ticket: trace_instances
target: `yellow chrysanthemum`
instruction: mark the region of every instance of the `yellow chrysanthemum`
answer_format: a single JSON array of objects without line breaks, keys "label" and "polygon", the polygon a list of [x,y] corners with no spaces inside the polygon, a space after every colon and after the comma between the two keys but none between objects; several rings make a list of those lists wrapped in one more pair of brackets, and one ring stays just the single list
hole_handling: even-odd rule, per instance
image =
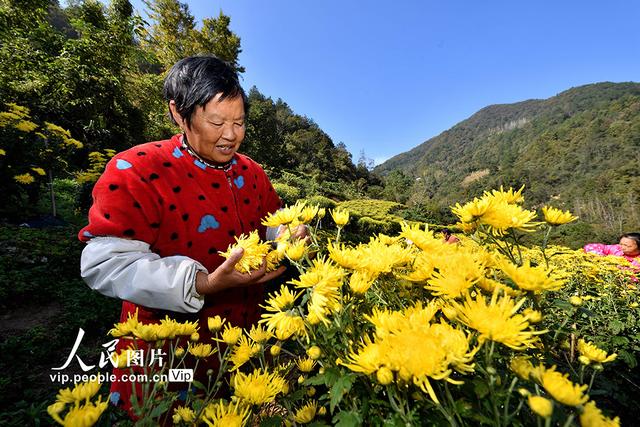
[{"label": "yellow chrysanthemum", "polygon": [[394,377],[393,372],[388,368],[384,366],[377,370],[376,374],[376,378],[378,382],[382,385],[387,385],[393,382],[394,381]]},{"label": "yellow chrysanthemum", "polygon": [[234,396],[251,404],[259,405],[273,401],[277,394],[284,392],[285,380],[276,373],[272,373],[264,372],[260,369],[256,369],[250,374],[245,374],[241,372],[236,373],[232,380],[232,385],[234,389]]},{"label": "yellow chrysanthemum", "polygon": [[544,291],[561,289],[564,284],[564,278],[558,273],[549,271],[543,266],[532,267],[528,259],[522,266],[515,265],[506,260],[499,263],[500,268],[520,289],[537,293]]},{"label": "yellow chrysanthemum", "polygon": [[357,253],[357,269],[362,270],[366,270],[373,274],[378,274],[389,273],[395,268],[403,267],[410,264],[413,259],[412,249],[399,244],[388,245],[375,238],[371,238],[368,243],[359,245],[356,249]]},{"label": "yellow chrysanthemum", "polygon": [[280,290],[270,294],[272,296],[266,302],[267,306],[261,306],[268,311],[275,312],[289,309],[293,307],[296,300],[300,294],[295,294],[285,285],[281,285]]},{"label": "yellow chrysanthemum", "polygon": [[293,310],[288,310],[284,311],[279,311],[272,313],[268,313],[262,314],[260,322],[265,324],[268,330],[274,334],[277,339],[283,341],[295,336],[301,337],[306,336],[307,332],[304,320],[298,313]]},{"label": "yellow chrysanthemum", "polygon": [[327,250],[330,258],[339,265],[345,268],[352,269],[356,269],[360,265],[360,261],[361,253],[354,248],[347,247],[343,244],[336,245],[330,241],[327,246]]},{"label": "yellow chrysanthemum", "polygon": [[330,212],[332,217],[334,221],[338,227],[342,227],[348,223],[349,221],[349,213],[347,210],[343,210],[339,208],[335,208],[337,209],[332,209]]},{"label": "yellow chrysanthemum", "polygon": [[216,353],[216,349],[210,344],[199,343],[197,344],[189,346],[188,351],[189,353],[198,358],[206,358]]},{"label": "yellow chrysanthemum", "polygon": [[25,173],[23,174],[14,176],[14,180],[19,183],[27,185],[32,183],[35,182],[35,178],[30,174],[29,173]]},{"label": "yellow chrysanthemum", "polygon": [[232,362],[233,366],[229,371],[234,371],[238,369],[247,362],[253,357],[260,351],[260,346],[254,343],[250,343],[247,337],[243,335],[240,338],[238,342],[234,347],[229,359]]},{"label": "yellow chrysanthemum", "polygon": [[462,305],[454,301],[451,302],[458,314],[458,319],[467,326],[479,332],[479,339],[481,343],[487,340],[499,342],[513,349],[520,350],[532,347],[537,340],[537,335],[547,331],[536,331],[529,329],[529,323],[526,317],[516,313],[525,301],[525,298],[516,303],[510,296],[504,296],[498,299],[498,292],[494,292],[488,305],[484,296],[478,294],[474,301],[469,294]]},{"label": "yellow chrysanthemum", "polygon": [[600,409],[596,405],[594,401],[589,401],[583,408],[579,418],[580,418],[580,423],[582,427],[620,427],[620,421],[619,417],[615,417],[613,420],[603,415]]},{"label": "yellow chrysanthemum", "polygon": [[99,390],[101,385],[99,381],[96,380],[77,384],[73,389],[67,388],[59,390],[59,392],[56,397],[57,401],[70,404],[83,401],[84,400],[88,402]]},{"label": "yellow chrysanthemum", "polygon": [[243,234],[239,237],[235,237],[236,243],[229,246],[227,251],[219,253],[219,255],[225,258],[229,258],[232,252],[237,248],[243,248],[244,252],[242,258],[235,264],[235,269],[243,273],[249,273],[253,270],[259,269],[265,261],[265,257],[270,251],[270,245],[264,242],[260,242],[260,238],[256,229],[247,236]]},{"label": "yellow chrysanthemum", "polygon": [[178,406],[174,411],[172,419],[174,424],[177,424],[181,422],[188,423],[193,423],[195,420],[195,413],[190,407]]},{"label": "yellow chrysanthemum", "polygon": [[107,402],[102,402],[101,397],[95,402],[88,402],[84,405],[72,407],[62,420],[60,415],[62,411],[61,407],[58,403],[51,405],[47,408],[49,414],[55,421],[64,426],[83,427],[93,426],[98,420],[107,407]]},{"label": "yellow chrysanthemum", "polygon": [[208,330],[209,328],[210,332],[215,333],[222,329],[224,323],[225,323],[226,319],[221,318],[218,314],[214,317],[209,317],[207,320],[208,326]]},{"label": "yellow chrysanthemum", "polygon": [[502,185],[499,190],[495,190],[495,189],[490,192],[485,191],[483,197],[493,199],[499,201],[503,201],[510,204],[516,204],[524,202],[524,198],[522,195],[524,188],[524,184],[519,190],[515,191],[511,187],[505,191]]},{"label": "yellow chrysanthemum", "polygon": [[131,366],[133,361],[136,359],[136,350],[131,348],[127,348],[120,351],[119,353],[115,352],[110,354],[109,358],[113,366],[117,368],[123,368]]},{"label": "yellow chrysanthemum", "polygon": [[526,308],[522,313],[527,319],[530,323],[537,323],[541,321],[542,321],[543,317],[542,312],[535,310],[531,308]]},{"label": "yellow chrysanthemum", "polygon": [[413,269],[409,273],[398,276],[401,278],[409,281],[418,283],[425,282],[433,276],[435,266],[432,255],[425,252],[420,252],[414,259],[411,268]]},{"label": "yellow chrysanthemum", "polygon": [[458,203],[453,207],[451,209],[452,213],[458,217],[461,223],[472,223],[484,215],[488,210],[493,202],[493,200],[488,198],[481,198],[483,199],[474,198],[473,200],[462,205]]},{"label": "yellow chrysanthemum", "polygon": [[320,358],[322,354],[322,349],[321,351],[320,347],[313,345],[315,346],[312,346],[306,350],[306,354],[313,360],[316,360]]},{"label": "yellow chrysanthemum", "polygon": [[518,205],[507,203],[506,201],[492,202],[490,208],[480,217],[480,223],[485,224],[489,226],[492,234],[496,236],[502,236],[506,234],[509,229],[516,229],[522,231],[531,232],[540,224],[532,221],[536,218],[536,213],[522,208]]},{"label": "yellow chrysanthemum", "polygon": [[313,401],[306,404],[300,408],[295,412],[294,417],[295,422],[302,424],[307,424],[314,420],[317,412],[317,402]]},{"label": "yellow chrysanthemum", "polygon": [[273,336],[268,330],[264,328],[260,325],[253,325],[249,332],[249,337],[257,343],[262,344],[269,340]]},{"label": "yellow chrysanthemum", "polygon": [[115,338],[119,338],[123,336],[133,336],[133,330],[137,327],[139,323],[138,318],[138,313],[137,308],[134,315],[129,314],[127,320],[127,321],[114,324],[114,328],[111,329],[108,333]]},{"label": "yellow chrysanthemum", "polygon": [[580,339],[578,343],[578,349],[580,353],[580,360],[583,364],[587,365],[591,363],[595,363],[599,364],[606,363],[612,361],[616,359],[617,355],[616,353],[610,354],[612,355],[607,355],[605,351],[597,347],[591,342],[587,342],[583,339]]},{"label": "yellow chrysanthemum", "polygon": [[547,206],[546,206],[541,209],[543,213],[546,222],[551,225],[556,226],[572,222],[578,219],[578,217],[574,216],[568,211],[562,211],[562,210]]},{"label": "yellow chrysanthemum", "polygon": [[519,377],[525,380],[529,380],[532,372],[534,372],[534,366],[530,361],[528,357],[522,356],[517,356],[510,360],[509,368]]},{"label": "yellow chrysanthemum", "polygon": [[403,223],[401,226],[401,231],[400,236],[415,245],[423,251],[430,253],[442,246],[442,242],[437,238],[434,235],[433,231],[421,229],[419,224],[412,224]]},{"label": "yellow chrysanthemum", "polygon": [[299,288],[312,288],[311,296],[307,307],[309,312],[308,319],[312,324],[316,324],[320,322],[327,324],[329,321],[327,316],[337,311],[341,308],[340,297],[340,290],[345,272],[340,268],[333,265],[327,260],[323,258],[318,258],[313,261],[312,266],[296,280],[289,282]]},{"label": "yellow chrysanthemum", "polygon": [[288,206],[268,215],[265,219],[262,220],[262,224],[269,227],[276,227],[280,225],[286,225],[299,222],[299,218],[305,205],[302,203],[297,203],[292,206]]},{"label": "yellow chrysanthemum", "polygon": [[312,221],[315,216],[317,215],[319,208],[319,206],[315,205],[311,206],[305,206],[305,207],[301,209],[300,213],[299,218],[302,223],[307,224]]},{"label": "yellow chrysanthemum", "polygon": [[305,358],[296,360],[296,364],[298,368],[301,372],[303,372],[307,373],[312,371],[316,364],[315,360],[310,357]]},{"label": "yellow chrysanthemum", "polygon": [[298,240],[298,241],[288,244],[285,251],[287,257],[293,261],[297,261],[301,259],[304,255],[307,249],[306,241],[302,240]]},{"label": "yellow chrysanthemum", "polygon": [[589,397],[583,392],[587,389],[587,385],[577,385],[571,382],[568,378],[568,374],[565,374],[555,371],[555,366],[548,369],[544,369],[540,374],[540,383],[544,388],[553,398],[559,402],[569,406],[577,406],[582,405],[588,401]]},{"label": "yellow chrysanthemum", "polygon": [[210,404],[205,408],[202,420],[204,422],[210,427],[217,427],[221,426],[228,427],[241,427],[246,425],[249,419],[251,407],[243,404],[239,401],[227,404],[221,401],[220,402]]},{"label": "yellow chrysanthemum", "polygon": [[231,326],[230,324],[227,324],[221,335],[221,340],[230,346],[234,346],[238,341],[242,335],[242,329],[238,327]]},{"label": "yellow chrysanthemum", "polygon": [[351,276],[349,280],[349,287],[353,293],[361,295],[366,293],[378,276],[366,270],[360,270],[354,272]]},{"label": "yellow chrysanthemum", "polygon": [[417,385],[437,403],[437,398],[430,383],[430,379],[460,383],[450,378],[453,368],[463,373],[472,371],[474,367],[470,363],[477,350],[469,350],[469,337],[464,332],[445,323],[430,324],[430,320],[438,309],[434,303],[425,309],[418,304],[401,312],[376,311],[369,319],[376,325],[375,339],[365,335],[358,351],[349,353],[345,366],[354,371],[371,375],[384,366],[397,373],[399,380]]},{"label": "yellow chrysanthemum", "polygon": [[433,296],[439,296],[447,298],[457,298],[465,294],[480,278],[484,277],[485,270],[485,266],[476,259],[469,257],[465,252],[456,252],[447,257],[447,263],[438,265],[440,272],[433,273],[432,277],[424,287],[432,292]]},{"label": "yellow chrysanthemum", "polygon": [[553,403],[552,401],[541,396],[532,395],[528,396],[528,405],[534,413],[544,418],[547,418],[551,416],[553,412]]}]

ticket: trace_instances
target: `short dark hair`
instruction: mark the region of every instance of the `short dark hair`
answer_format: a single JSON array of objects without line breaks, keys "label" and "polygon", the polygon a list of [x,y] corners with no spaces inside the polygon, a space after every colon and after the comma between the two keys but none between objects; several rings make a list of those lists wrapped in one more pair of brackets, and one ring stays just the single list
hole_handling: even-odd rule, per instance
[{"label": "short dark hair", "polygon": [[637,233],[634,232],[630,233],[621,234],[620,239],[625,238],[631,239],[631,240],[635,241],[636,244],[638,249],[640,249],[640,233]]},{"label": "short dark hair", "polygon": [[[193,56],[182,59],[174,64],[165,78],[163,90],[164,97],[167,102],[174,101],[177,111],[189,127],[193,113],[197,106],[203,107],[213,98],[221,92],[220,100],[242,96],[245,113],[247,115],[249,106],[247,97],[243,89],[240,85],[238,75],[232,65],[214,56]],[[169,110],[170,119],[176,124],[175,118]]]}]

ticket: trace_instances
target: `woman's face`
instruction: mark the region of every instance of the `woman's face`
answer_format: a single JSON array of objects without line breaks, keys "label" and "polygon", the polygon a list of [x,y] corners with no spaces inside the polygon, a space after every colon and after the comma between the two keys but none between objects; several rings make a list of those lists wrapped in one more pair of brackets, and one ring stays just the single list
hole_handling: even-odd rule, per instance
[{"label": "woman's face", "polygon": [[190,127],[183,121],[175,109],[175,103],[171,100],[170,108],[175,119],[186,134],[190,146],[204,159],[217,163],[227,163],[233,158],[245,136],[245,118],[244,103],[241,96],[220,100],[221,94],[220,92],[203,107],[196,107],[191,118]]},{"label": "woman's face", "polygon": [[630,256],[634,256],[640,254],[640,249],[634,239],[623,237],[620,240],[619,245],[625,255]]}]

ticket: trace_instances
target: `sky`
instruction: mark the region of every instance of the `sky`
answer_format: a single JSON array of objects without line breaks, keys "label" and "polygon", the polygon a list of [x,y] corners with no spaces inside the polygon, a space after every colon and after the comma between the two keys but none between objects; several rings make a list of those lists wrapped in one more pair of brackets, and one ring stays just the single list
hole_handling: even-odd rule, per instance
[{"label": "sky", "polygon": [[[640,0],[514,0],[502,1],[454,0],[370,1],[342,0],[188,0],[189,9],[198,22],[207,17],[216,17],[220,11],[231,17],[230,29],[241,38],[240,64],[246,68],[242,83],[246,90],[255,85],[264,94],[274,99],[281,98],[297,113],[312,118],[337,143],[344,142],[356,162],[362,153],[378,164],[394,155],[407,151],[453,126],[487,105],[550,97],[572,87],[603,81],[640,81]],[[142,0],[132,0],[135,9],[143,14],[145,8]]]}]

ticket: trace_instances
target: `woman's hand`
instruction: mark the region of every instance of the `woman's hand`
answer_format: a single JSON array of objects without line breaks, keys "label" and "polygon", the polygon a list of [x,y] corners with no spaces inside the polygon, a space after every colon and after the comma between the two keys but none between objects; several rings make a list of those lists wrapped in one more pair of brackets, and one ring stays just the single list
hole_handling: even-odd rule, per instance
[{"label": "woman's hand", "polygon": [[198,272],[196,280],[196,291],[201,295],[206,295],[216,293],[229,288],[238,288],[266,282],[280,276],[286,269],[283,265],[276,270],[266,273],[266,259],[260,268],[249,273],[241,273],[235,269],[235,265],[239,262],[243,255],[244,250],[241,248],[236,248],[231,254],[218,268],[208,275],[203,272]]}]

